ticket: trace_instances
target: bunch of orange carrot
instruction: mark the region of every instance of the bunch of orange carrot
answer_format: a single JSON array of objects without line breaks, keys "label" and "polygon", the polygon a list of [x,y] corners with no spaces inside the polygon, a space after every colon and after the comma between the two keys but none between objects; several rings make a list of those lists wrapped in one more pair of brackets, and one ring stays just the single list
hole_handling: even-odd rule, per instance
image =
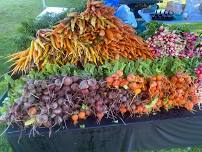
[{"label": "bunch of orange carrot", "polygon": [[118,70],[117,72],[110,76],[106,78],[106,79],[108,86],[118,88],[122,88],[120,87],[127,89],[129,88],[131,90],[137,95],[141,93],[142,91],[146,91],[146,80],[142,77],[136,75],[130,74],[125,78],[124,79],[123,72],[122,70]]}]

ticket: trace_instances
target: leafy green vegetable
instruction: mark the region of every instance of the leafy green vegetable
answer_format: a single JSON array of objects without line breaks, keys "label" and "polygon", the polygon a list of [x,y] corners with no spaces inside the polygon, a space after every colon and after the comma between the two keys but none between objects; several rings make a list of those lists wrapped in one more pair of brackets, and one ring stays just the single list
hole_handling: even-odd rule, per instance
[{"label": "leafy green vegetable", "polygon": [[158,97],[156,97],[153,99],[152,100],[149,104],[145,106],[150,112],[152,108],[155,104],[156,106],[157,100],[158,102]]},{"label": "leafy green vegetable", "polygon": [[146,25],[146,30],[142,33],[139,35],[141,36],[145,39],[146,39],[154,35],[157,29],[159,29],[159,27],[163,25],[163,26],[167,26],[165,24],[154,21],[151,22],[146,24],[145,27]]},{"label": "leafy green vegetable", "polygon": [[187,73],[191,74],[193,77],[195,74],[194,69],[198,67],[202,60],[202,58],[198,57],[193,58],[189,59],[187,58],[183,60],[184,64],[184,68],[185,68]]},{"label": "leafy green vegetable", "polygon": [[[17,99],[22,95],[22,91],[25,83],[26,81],[25,77],[21,77],[20,79],[14,80],[9,75],[5,75],[5,78],[4,78],[7,82],[7,86],[8,86],[6,91],[8,91],[8,97],[4,99],[5,100],[1,103],[3,104],[1,108],[0,106],[0,114],[2,115],[6,113],[9,107],[15,103],[16,99]],[[1,80],[0,85],[2,82]]]},{"label": "leafy green vegetable", "polygon": [[0,82],[0,96],[1,98],[8,89],[9,85],[9,84],[13,82],[12,78],[7,74],[6,73],[3,77],[2,75],[2,78]]},{"label": "leafy green vegetable", "polygon": [[174,57],[165,57],[165,58],[150,60],[151,59],[143,60],[130,61],[124,60],[117,60],[111,63],[107,62],[104,64],[98,67],[92,64],[86,64],[83,69],[81,69],[71,64],[67,64],[61,67],[57,65],[51,64],[47,64],[45,68],[42,72],[35,71],[31,71],[28,75],[29,78],[36,79],[44,79],[51,76],[58,75],[74,75],[79,76],[85,78],[91,77],[100,78],[105,77],[111,75],[117,71],[122,69],[127,76],[130,73],[136,74],[141,76],[148,77],[160,74],[167,76],[171,76],[177,73],[178,72],[187,72],[193,76],[195,75],[194,70],[200,63],[201,59],[196,57],[196,58],[189,59],[185,58],[186,59],[181,59]]},{"label": "leafy green vegetable", "polygon": [[35,123],[36,122],[36,118],[34,117],[30,119],[26,121],[25,121],[24,125],[25,123],[25,126],[29,126]]},{"label": "leafy green vegetable", "polygon": [[173,57],[168,57],[164,58],[151,60],[147,59],[148,60],[141,60],[131,61],[120,59],[122,60],[117,60],[111,63],[107,62],[104,64],[98,67],[93,64],[87,64],[81,69],[76,66],[71,64],[67,64],[61,67],[57,65],[53,64],[47,64],[43,71],[39,72],[34,70],[30,71],[28,75],[23,76],[16,80],[13,80],[9,75],[5,75],[0,83],[1,90],[9,89],[8,93],[8,97],[3,101],[3,105],[0,109],[0,114],[5,114],[7,111],[9,106],[13,105],[13,104],[22,94],[23,87],[28,79],[36,79],[41,80],[51,77],[49,76],[61,75],[65,76],[66,75],[70,76],[75,75],[84,78],[94,77],[95,78],[104,78],[113,74],[118,70],[123,70],[126,75],[132,73],[136,75],[140,75],[144,77],[148,77],[160,74],[167,76],[171,76],[179,72],[186,72],[190,74],[194,77],[195,75],[194,69],[200,64],[202,58],[197,58],[197,57],[190,59],[189,58],[181,59]]},{"label": "leafy green vegetable", "polygon": [[159,22],[153,21],[149,23],[148,23],[144,26],[146,26],[146,30],[142,33],[138,35],[142,36],[144,39],[147,39],[155,34],[155,32],[161,27],[159,26],[169,27],[170,30],[174,30],[177,32],[175,33],[186,32],[190,32],[190,28],[186,25],[178,26],[180,25],[170,25],[161,23]]}]

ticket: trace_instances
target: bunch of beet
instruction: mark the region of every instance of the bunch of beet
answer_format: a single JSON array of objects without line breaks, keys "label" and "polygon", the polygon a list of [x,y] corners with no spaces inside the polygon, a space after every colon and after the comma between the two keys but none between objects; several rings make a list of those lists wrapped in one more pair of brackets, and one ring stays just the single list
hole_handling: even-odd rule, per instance
[{"label": "bunch of beet", "polygon": [[119,112],[119,108],[122,103],[126,103],[129,105],[136,102],[134,99],[134,94],[130,90],[111,88],[108,87],[106,81],[102,80],[97,81],[96,79],[82,79],[75,76],[71,77],[65,76],[58,76],[47,80],[28,80],[24,88],[22,96],[18,99],[10,109],[6,117],[6,121],[13,123],[17,123],[18,125],[26,127],[27,126],[44,127],[51,128],[56,125],[63,125],[68,119],[72,121],[73,124],[76,124],[80,121],[84,120],[90,116],[95,116],[99,123],[105,115],[108,118],[117,119]]}]

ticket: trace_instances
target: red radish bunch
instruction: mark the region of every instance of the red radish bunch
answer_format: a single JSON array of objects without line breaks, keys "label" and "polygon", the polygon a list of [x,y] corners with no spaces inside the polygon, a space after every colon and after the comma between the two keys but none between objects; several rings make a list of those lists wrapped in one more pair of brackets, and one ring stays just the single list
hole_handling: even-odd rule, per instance
[{"label": "red radish bunch", "polygon": [[182,52],[181,51],[179,56],[182,57],[190,57],[190,58],[195,56],[199,56],[202,55],[201,51],[199,49],[198,51],[197,45],[198,41],[200,41],[199,37],[194,34],[187,32],[183,32],[182,34],[181,32],[182,38],[184,38],[186,40],[186,44],[185,48]]},{"label": "red radish bunch", "polygon": [[148,41],[146,41],[153,52],[157,57],[170,56],[178,56],[180,52],[184,50],[185,49],[186,41],[182,39],[181,39],[180,35],[179,35],[174,31],[170,31],[168,27],[165,27],[161,26],[154,36],[151,37],[146,40]]},{"label": "red radish bunch", "polygon": [[148,38],[146,42],[147,42],[154,55],[157,57],[172,56],[184,57],[188,57],[190,58],[194,56],[201,56],[202,54],[202,48],[197,45],[200,41],[199,37],[191,33],[185,32],[178,33],[177,31],[172,31],[167,27],[161,26],[156,33],[156,34],[149,38]]},{"label": "red radish bunch", "polygon": [[201,63],[198,68],[195,69],[195,73],[199,81],[202,81],[202,63]]}]

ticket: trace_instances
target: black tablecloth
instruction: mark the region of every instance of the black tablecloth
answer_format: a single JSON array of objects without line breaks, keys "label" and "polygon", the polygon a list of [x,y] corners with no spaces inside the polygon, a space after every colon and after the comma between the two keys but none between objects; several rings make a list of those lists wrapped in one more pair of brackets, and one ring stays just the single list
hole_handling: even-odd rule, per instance
[{"label": "black tablecloth", "polygon": [[112,120],[105,120],[99,125],[95,124],[95,119],[88,119],[85,122],[85,128],[78,128],[79,125],[75,126],[69,124],[66,129],[62,129],[58,131],[58,127],[54,128],[52,135],[49,139],[48,134],[48,129],[39,129],[39,132],[44,136],[29,137],[30,130],[23,131],[19,144],[18,141],[20,134],[19,129],[10,127],[7,133],[7,137],[15,152],[131,152],[145,150],[155,150],[165,148],[169,148],[189,146],[193,146],[202,145],[202,112],[200,111],[193,113],[187,111],[183,109],[175,109],[168,112],[163,112],[159,114],[151,116],[146,116],[139,118],[137,117],[133,119],[124,119],[125,124],[124,125],[120,119],[118,125],[110,121]]}]

